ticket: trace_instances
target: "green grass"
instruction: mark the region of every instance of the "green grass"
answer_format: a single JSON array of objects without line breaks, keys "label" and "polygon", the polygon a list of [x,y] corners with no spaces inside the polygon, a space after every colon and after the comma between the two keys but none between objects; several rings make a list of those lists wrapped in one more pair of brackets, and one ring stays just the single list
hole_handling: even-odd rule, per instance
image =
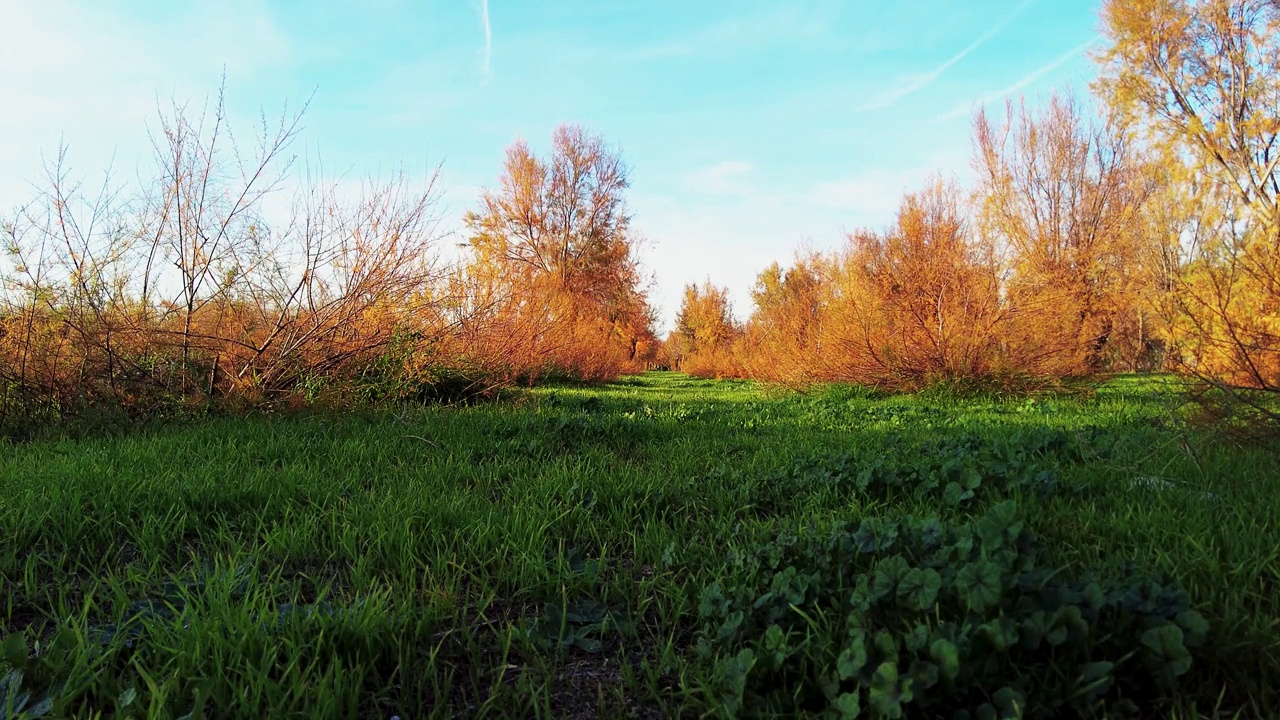
[{"label": "green grass", "polygon": [[[1245,717],[1280,715],[1270,689],[1280,683],[1280,475],[1273,451],[1235,446],[1181,423],[1176,391],[1162,378],[1119,378],[1087,397],[959,398],[936,393],[889,397],[841,387],[801,396],[768,391],[754,384],[653,373],[597,387],[547,387],[472,408],[427,407],[366,413],[214,419],[106,438],[0,445],[0,619],[10,663],[22,666],[28,707],[49,696],[57,716],[212,717],[594,717],[698,715],[732,708],[732,652],[761,646],[757,636],[708,643],[718,620],[699,607],[709,585],[753,587],[741,561],[781,537],[812,537],[867,518],[938,517],[945,523],[963,524],[1009,498],[1040,541],[1039,564],[1066,578],[1127,564],[1182,590],[1211,626],[1207,640],[1150,715],[1192,717],[1226,711]],[[1059,491],[1045,494],[988,479],[974,499],[951,502],[920,479],[953,466],[997,474],[989,457],[1024,447],[1026,468],[1052,468]],[[749,676],[743,712],[784,712],[777,698],[751,697],[769,677],[805,680],[783,670]],[[794,658],[822,665],[821,638],[796,636]],[[863,487],[848,478],[871,466],[888,479]]]}]

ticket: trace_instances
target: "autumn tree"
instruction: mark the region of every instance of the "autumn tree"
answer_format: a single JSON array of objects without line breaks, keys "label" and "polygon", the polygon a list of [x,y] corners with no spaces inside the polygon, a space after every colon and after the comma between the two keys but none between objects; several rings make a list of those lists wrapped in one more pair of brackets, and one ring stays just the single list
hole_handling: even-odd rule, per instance
[{"label": "autumn tree", "polygon": [[7,262],[0,266],[0,397],[0,417],[7,399],[17,396],[61,414],[96,404],[141,413],[165,404],[218,401],[278,402],[333,389],[346,393],[395,371],[388,353],[413,354],[448,330],[439,322],[434,175],[420,188],[399,175],[387,182],[368,182],[357,196],[338,195],[335,184],[309,176],[297,185],[291,201],[268,207],[293,175],[291,145],[299,129],[300,114],[287,114],[274,123],[264,119],[249,143],[231,132],[222,93],[200,110],[177,105],[160,115],[152,165],[143,164],[137,186],[89,192],[71,176],[64,153],[58,155],[39,194],[0,224]]},{"label": "autumn tree", "polygon": [[1087,374],[1111,368],[1132,369],[1151,353],[1150,306],[1143,292],[1151,286],[1155,244],[1141,218],[1154,186],[1127,138],[1108,117],[1093,120],[1073,97],[1054,96],[1039,112],[1009,101],[998,125],[983,110],[974,118],[975,167],[979,175],[978,193],[982,232],[1000,243],[1007,256],[1010,272],[1005,289],[1014,317],[1009,338],[1023,354],[1022,364],[1054,374]]},{"label": "autumn tree", "polygon": [[895,223],[885,232],[860,231],[850,237],[848,249],[837,259],[827,303],[822,352],[816,356],[822,377],[874,384],[913,386],[939,379],[981,377],[1000,372],[998,333],[1002,315],[997,265],[991,248],[974,236],[964,210],[959,189],[951,182],[936,182],[924,190],[904,197]]},{"label": "autumn tree", "polygon": [[1176,359],[1184,369],[1222,385],[1280,392],[1280,4],[1267,0],[1106,0],[1103,10],[1103,30],[1109,44],[1101,55],[1102,73],[1097,85],[1104,97],[1129,123],[1134,134],[1148,141],[1158,153],[1184,211],[1176,214],[1184,221],[1167,248],[1170,270],[1168,306]]},{"label": "autumn tree", "polygon": [[637,240],[625,200],[629,172],[619,153],[600,137],[576,126],[562,126],[554,132],[550,157],[540,159],[523,140],[509,147],[498,189],[484,192],[478,209],[465,217],[475,255],[474,273],[502,286],[509,296],[504,311],[539,325],[527,360],[531,366],[544,359],[558,370],[593,376],[608,376],[638,362],[644,349],[655,345],[652,314],[646,299],[636,255]]},{"label": "autumn tree", "polygon": [[700,286],[694,284],[686,285],[673,336],[669,341],[675,344],[668,352],[679,361],[679,369],[694,375],[713,377],[735,377],[742,372],[734,356],[736,342],[740,335],[740,329],[733,315],[727,289],[718,287],[707,280]]},{"label": "autumn tree", "polygon": [[785,268],[775,262],[759,274],[751,293],[754,309],[745,330],[743,360],[753,376],[790,382],[804,381],[810,374],[811,354],[815,352],[822,321],[822,292],[825,281],[821,274],[823,259],[816,254],[798,256],[792,266]]}]

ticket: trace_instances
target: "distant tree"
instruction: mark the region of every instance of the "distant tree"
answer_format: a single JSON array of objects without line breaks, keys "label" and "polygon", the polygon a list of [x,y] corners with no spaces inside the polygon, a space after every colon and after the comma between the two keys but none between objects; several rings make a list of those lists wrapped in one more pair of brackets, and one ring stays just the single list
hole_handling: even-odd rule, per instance
[{"label": "distant tree", "polygon": [[630,227],[631,217],[625,201],[629,173],[619,153],[598,136],[576,126],[565,125],[554,132],[550,157],[542,160],[521,140],[508,149],[499,188],[482,193],[479,209],[465,216],[476,258],[473,273],[505,287],[509,297],[504,312],[544,324],[535,337],[536,347],[526,348],[531,365],[544,355],[559,370],[597,376],[614,374],[637,361],[642,346],[654,342],[652,312],[648,306],[635,253],[637,239]]},{"label": "distant tree", "polygon": [[736,376],[741,373],[734,357],[734,345],[741,332],[734,318],[727,289],[714,286],[708,279],[702,286],[691,284],[686,286],[681,307],[677,316],[674,337],[676,343],[675,354],[679,359],[680,369],[691,374],[718,377]]},{"label": "distant tree", "polygon": [[775,262],[758,275],[751,294],[755,307],[746,329],[745,362],[753,376],[791,382],[804,380],[809,374],[810,357],[820,333],[823,304],[822,292],[825,280],[821,275],[822,259],[816,255],[799,256],[793,266],[785,269]]}]

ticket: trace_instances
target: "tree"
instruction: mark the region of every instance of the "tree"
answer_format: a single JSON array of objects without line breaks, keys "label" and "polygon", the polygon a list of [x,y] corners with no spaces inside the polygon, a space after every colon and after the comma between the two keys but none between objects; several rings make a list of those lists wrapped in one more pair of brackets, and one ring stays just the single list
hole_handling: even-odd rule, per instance
[{"label": "tree", "polygon": [[895,224],[883,233],[863,231],[851,235],[848,249],[838,258],[832,272],[833,282],[828,294],[822,351],[818,356],[821,377],[866,383],[913,387],[934,379],[979,377],[1001,371],[997,333],[1002,317],[999,280],[994,254],[989,246],[973,236],[962,207],[958,188],[952,183],[936,182],[921,192],[904,197]]},{"label": "tree", "polygon": [[635,253],[637,243],[624,195],[629,183],[627,168],[618,152],[597,135],[567,124],[554,132],[550,157],[544,160],[533,153],[526,142],[520,140],[508,149],[499,188],[483,193],[479,208],[465,217],[475,255],[475,273],[492,278],[506,287],[510,297],[506,310],[543,324],[536,336],[537,350],[529,349],[534,355],[547,354],[559,370],[595,376],[613,374],[638,360],[642,347],[657,343]]},{"label": "tree", "polygon": [[810,376],[811,355],[815,350],[821,327],[824,279],[820,273],[823,263],[820,255],[799,256],[791,267],[784,269],[775,262],[759,274],[751,294],[755,307],[746,329],[744,361],[753,376],[791,382],[802,382]]},{"label": "tree", "polygon": [[1150,339],[1144,312],[1150,314],[1143,297],[1155,256],[1151,248],[1158,245],[1146,232],[1140,216],[1155,187],[1129,142],[1109,117],[1091,121],[1074,97],[1054,96],[1039,113],[1009,101],[1002,124],[995,126],[984,110],[974,118],[975,165],[980,177],[978,191],[983,232],[1002,245],[1011,267],[1005,290],[1016,320],[1011,330],[1028,353],[1023,362],[1056,374],[1082,374],[1138,362],[1135,358],[1148,354]]},{"label": "tree", "polygon": [[1280,392],[1280,3],[1264,0],[1107,0],[1103,8],[1103,29],[1109,44],[1101,56],[1102,73],[1097,86],[1108,102],[1159,152],[1164,171],[1176,185],[1171,191],[1185,207],[1175,241],[1168,244],[1168,314],[1176,361],[1185,369],[1220,386]]},{"label": "tree", "polygon": [[740,334],[740,329],[734,319],[727,289],[714,286],[708,279],[701,287],[691,284],[686,286],[681,306],[676,319],[674,352],[669,351],[673,358],[679,358],[679,369],[691,374],[716,377],[736,376],[740,370],[734,358],[734,344]]}]

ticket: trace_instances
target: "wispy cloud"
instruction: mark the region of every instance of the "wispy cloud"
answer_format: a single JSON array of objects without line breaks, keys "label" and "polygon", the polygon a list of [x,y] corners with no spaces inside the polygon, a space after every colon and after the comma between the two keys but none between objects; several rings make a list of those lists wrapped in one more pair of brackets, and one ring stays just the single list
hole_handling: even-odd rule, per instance
[{"label": "wispy cloud", "polygon": [[865,110],[882,109],[891,106],[903,98],[930,85],[948,70],[984,44],[1001,31],[1025,8],[1035,0],[1025,0],[1008,15],[962,50],[929,72],[906,77],[897,86],[874,98],[860,109]]},{"label": "wispy cloud", "polygon": [[155,120],[157,104],[167,109],[171,99],[181,103],[191,101],[195,112],[225,72],[229,79],[230,110],[238,124],[257,120],[257,109],[236,105],[243,83],[290,69],[298,54],[286,33],[259,4],[244,0],[177,7],[177,12],[134,17],[72,0],[25,3],[0,1],[0,27],[21,28],[0,42],[0,95],[8,106],[23,111],[0,113],[0,211],[31,197],[31,183],[42,181],[43,156],[57,151],[60,141],[69,144],[74,171],[102,168],[118,159],[119,180],[130,181],[134,163],[150,155],[146,124]]},{"label": "wispy cloud", "polygon": [[754,167],[746,161],[729,160],[686,174],[685,184],[690,190],[708,195],[725,196],[741,196],[747,192],[742,182]]},{"label": "wispy cloud", "polygon": [[492,34],[488,4],[488,0],[480,0],[480,10],[484,41],[482,53],[482,64],[483,84],[488,84],[492,77],[491,63],[492,53]]},{"label": "wispy cloud", "polygon": [[951,110],[934,118],[930,124],[946,122],[968,114],[990,102],[1002,99],[1025,88],[1064,65],[1098,42],[1100,38],[1096,36],[1075,47],[1043,66],[1031,72],[1004,88],[983,94],[971,102],[958,105]]}]

